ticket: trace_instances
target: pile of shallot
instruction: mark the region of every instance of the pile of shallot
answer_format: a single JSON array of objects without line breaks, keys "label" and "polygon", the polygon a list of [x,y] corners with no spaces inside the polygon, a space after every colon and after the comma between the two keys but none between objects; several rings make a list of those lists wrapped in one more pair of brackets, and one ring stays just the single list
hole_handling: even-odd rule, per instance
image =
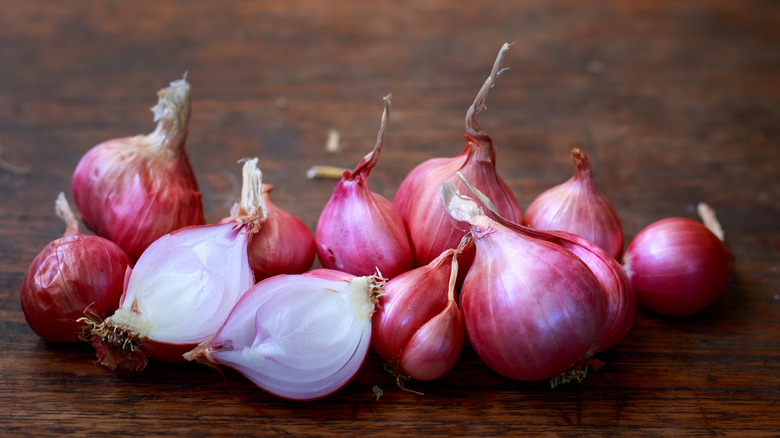
[{"label": "pile of shallot", "polygon": [[428,381],[442,378],[455,367],[464,348],[472,349],[487,366],[504,377],[524,381],[548,380],[552,386],[584,378],[588,369],[602,366],[596,355],[617,345],[633,326],[637,303],[658,314],[679,317],[693,315],[710,306],[725,291],[733,263],[714,211],[703,203],[698,208],[704,223],[685,218],[661,219],[639,232],[624,250],[623,230],[617,212],[597,186],[589,157],[579,147],[570,151],[575,170],[572,178],[539,194],[522,213],[510,186],[497,174],[495,145],[475,121],[498,77],[510,45],[504,44],[466,116],[464,151],[452,158],[432,158],[417,165],[402,181],[392,201],[369,189],[369,174],[377,164],[389,130],[390,96],[386,97],[375,147],[350,171],[346,169],[323,209],[313,234],[305,222],[270,202],[271,185],[263,183],[259,158],[242,159],[242,191],[230,214],[216,224],[206,224],[198,184],[185,147],[190,123],[190,86],[185,77],[158,92],[159,101],[152,109],[157,126],[150,134],[106,140],[86,152],[73,173],[72,194],[84,225],[95,234],[81,234],[77,216],[61,192],[54,207],[67,226],[64,236],[49,243],[33,261],[21,286],[21,307],[28,324],[39,337],[54,343],[86,341],[95,347],[99,363],[113,370],[143,371],[150,359],[173,363],[196,361],[216,368],[231,367],[268,393],[293,401],[323,398],[345,387],[358,373],[371,349],[382,358],[386,369],[401,389],[409,379]]}]

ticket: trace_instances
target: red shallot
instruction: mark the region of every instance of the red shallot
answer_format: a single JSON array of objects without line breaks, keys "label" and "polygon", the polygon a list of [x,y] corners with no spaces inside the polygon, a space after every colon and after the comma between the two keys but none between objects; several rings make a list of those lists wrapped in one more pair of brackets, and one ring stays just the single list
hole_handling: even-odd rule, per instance
[{"label": "red shallot", "polygon": [[457,304],[455,285],[458,272],[458,256],[468,246],[473,245],[471,236],[467,234],[457,249],[448,249],[427,265],[406,272],[388,281],[383,295],[379,297],[379,309],[373,318],[372,347],[384,358],[391,373],[396,375],[397,384],[402,387],[402,379],[434,380],[444,376],[452,369],[460,355],[464,342],[464,324],[462,314]]},{"label": "red shallot", "polygon": [[331,270],[318,270],[310,274],[274,276],[258,283],[249,290],[235,306],[223,326],[214,337],[200,344],[192,351],[185,354],[185,358],[216,367],[222,365],[235,369],[263,390],[282,398],[293,400],[310,400],[325,397],[343,388],[358,372],[364,361],[370,345],[371,333],[371,320],[377,298],[381,292],[384,279],[376,276],[357,277]]},{"label": "red shallot", "polygon": [[706,223],[711,224],[715,231],[699,222],[688,218],[668,218],[652,223],[638,233],[628,246],[623,258],[624,266],[630,278],[640,305],[659,314],[678,317],[691,316],[710,306],[725,290],[733,262],[733,257],[722,241],[722,232],[713,212],[706,204],[699,204],[698,208]]},{"label": "red shallot", "polygon": [[556,230],[565,231],[582,237],[594,243],[605,250],[615,258],[619,258],[623,249],[623,233],[621,224],[617,214],[605,196],[599,191],[592,174],[592,167],[586,154],[576,147],[570,151],[575,168],[575,173],[569,180],[545,191],[535,198],[526,210],[523,220],[523,225],[542,230]]},{"label": "red shallot", "polygon": [[[501,48],[489,76],[479,91],[475,100],[467,112],[465,119],[467,144],[460,154],[451,158],[432,158],[418,165],[403,180],[394,198],[394,204],[401,215],[408,231],[416,265],[421,266],[427,264],[447,249],[456,247],[466,232],[464,226],[458,224],[443,208],[437,188],[443,183],[455,180],[456,172],[461,171],[477,187],[493,200],[499,212],[509,219],[519,222],[521,218],[521,212],[513,194],[505,182],[496,173],[495,159],[496,151],[491,139],[477,124],[476,115],[484,109],[488,92],[501,72],[501,64],[510,45],[505,43]],[[468,252],[460,261],[462,273],[468,271],[474,252]]]},{"label": "red shallot", "polygon": [[393,205],[384,197],[371,191],[368,186],[368,177],[371,170],[377,163],[387,128],[390,106],[390,95],[385,97],[385,106],[375,148],[360,161],[352,172],[345,172],[323,210],[316,226],[315,235],[318,257],[324,267],[346,272],[356,275],[369,275],[378,269],[386,278],[391,278],[414,267],[414,262],[406,230],[403,221]]},{"label": "red shallot", "polygon": [[154,240],[183,226],[204,224],[203,206],[197,182],[185,148],[190,117],[190,85],[181,78],[158,92],[159,102],[152,108],[157,124],[155,131],[149,134],[108,140],[95,146],[82,157],[75,170],[72,181],[72,191],[75,203],[86,226],[97,234],[116,243],[135,261]]},{"label": "red shallot", "polygon": [[460,302],[466,325],[467,336],[478,355],[493,370],[512,379],[527,381],[557,378],[585,358],[596,341],[603,333],[606,314],[604,293],[598,281],[586,264],[570,251],[561,246],[514,231],[486,216],[473,200],[458,194],[456,185],[452,182],[442,185],[440,189],[446,210],[456,219],[468,223],[476,245],[476,253],[474,262],[464,281],[461,291]]},{"label": "red shallot", "polygon": [[63,193],[60,193],[55,203],[56,214],[66,222],[66,230],[63,237],[51,242],[35,257],[24,278],[20,292],[21,305],[26,321],[36,334],[49,342],[77,342],[83,334],[84,324],[78,320],[86,315],[105,318],[117,309],[122,292],[125,274],[131,267],[131,262],[127,255],[113,242],[95,235],[81,234],[78,222]]},{"label": "red shallot", "polygon": [[183,362],[183,354],[214,335],[222,325],[236,302],[254,283],[247,250],[251,234],[257,230],[264,211],[260,207],[262,174],[256,166],[257,158],[244,162],[242,197],[240,204],[234,210],[233,221],[222,224],[186,227],[163,236],[151,244],[138,261],[126,284],[119,308],[113,315],[101,322],[94,321],[91,340],[97,350],[99,362],[112,369],[119,367],[139,371],[146,367],[147,357],[168,362]]},{"label": "red shallot", "polygon": [[262,207],[265,211],[264,218],[260,224],[258,231],[252,235],[249,245],[249,263],[253,270],[256,282],[274,275],[283,274],[297,274],[302,273],[310,269],[316,255],[315,241],[311,231],[303,221],[291,213],[273,204],[270,196],[273,186],[268,184],[262,184]]},{"label": "red shallot", "polygon": [[629,278],[625,271],[615,258],[600,247],[582,237],[563,231],[540,231],[507,220],[497,213],[491,201],[483,194],[469,183],[462,174],[458,173],[459,177],[485,207],[494,214],[497,221],[511,230],[559,245],[569,250],[583,261],[593,273],[603,290],[606,302],[606,316],[604,324],[604,332],[591,348],[588,355],[592,355],[607,350],[616,344],[625,336],[632,326],[635,318],[636,310],[636,298]]}]

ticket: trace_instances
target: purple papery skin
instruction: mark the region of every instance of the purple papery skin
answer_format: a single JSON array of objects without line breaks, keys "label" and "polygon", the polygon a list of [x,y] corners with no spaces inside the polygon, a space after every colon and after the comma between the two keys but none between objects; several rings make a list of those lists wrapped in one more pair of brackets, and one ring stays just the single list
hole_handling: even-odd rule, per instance
[{"label": "purple papery skin", "polygon": [[[209,360],[236,369],[259,387],[279,397],[294,400],[309,400],[321,398],[339,390],[351,380],[360,368],[368,351],[371,335],[370,317],[363,318],[352,312],[347,295],[350,282],[335,278],[327,278],[311,275],[279,275],[265,280],[253,286],[234,308],[223,327],[207,345]],[[333,335],[314,343],[309,336],[317,336],[323,329]],[[364,324],[359,337],[350,336],[351,330]]]},{"label": "purple papery skin", "polygon": [[473,267],[466,277],[461,293],[461,308],[465,317],[467,333],[472,345],[482,360],[496,372],[515,380],[531,381],[555,378],[582,359],[604,330],[605,308],[604,294],[593,273],[580,259],[563,247],[516,233],[499,224],[488,227],[472,226],[477,250]]},{"label": "purple papery skin", "polygon": [[602,248],[618,260],[621,256],[624,242],[622,226],[616,211],[598,188],[592,174],[591,165],[583,151],[574,148],[572,155],[575,166],[575,173],[568,181],[548,189],[535,198],[526,210],[523,225],[542,230],[563,231],[580,236]]},{"label": "purple papery skin", "polygon": [[354,179],[341,179],[319,218],[315,234],[318,257],[324,267],[349,273],[358,276],[375,274],[378,268],[384,278],[392,278],[413,268],[414,260],[404,224],[394,207],[387,199],[368,189],[367,179],[359,175]]},{"label": "purple papery skin", "polygon": [[[457,171],[462,172],[470,183],[486,194],[494,203],[499,213],[511,221],[520,222],[521,212],[513,194],[505,182],[495,172],[495,148],[488,137],[474,138],[466,134],[468,142],[464,150],[458,156],[450,158],[432,158],[420,164],[412,170],[402,182],[394,198],[394,204],[401,216],[408,231],[416,266],[422,266],[432,261],[447,249],[456,248],[467,231],[468,226],[453,219],[445,210],[440,199],[438,189],[441,184],[454,180],[462,191],[466,188],[456,176]],[[466,273],[471,265],[471,253],[460,261],[462,273]]]},{"label": "purple papery skin", "polygon": [[94,147],[83,156],[75,169],[72,182],[72,195],[86,226],[97,234],[114,242],[127,252],[132,260],[137,260],[145,249],[156,239],[174,230],[191,225],[205,224],[201,194],[186,152],[183,148],[175,158],[166,151],[155,152],[138,145],[138,137],[131,137],[106,141]]},{"label": "purple papery skin", "polygon": [[667,218],[652,223],[639,232],[629,244],[624,255],[624,265],[629,275],[639,304],[648,309],[664,315],[678,317],[691,316],[712,305],[725,290],[731,273],[733,258],[721,241],[701,223],[687,218]]}]

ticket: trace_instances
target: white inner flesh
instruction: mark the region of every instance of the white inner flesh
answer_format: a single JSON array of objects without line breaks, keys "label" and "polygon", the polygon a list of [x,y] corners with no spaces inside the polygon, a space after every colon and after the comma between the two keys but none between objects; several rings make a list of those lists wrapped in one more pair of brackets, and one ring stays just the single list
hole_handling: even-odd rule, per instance
[{"label": "white inner flesh", "polygon": [[[253,281],[247,258],[247,243],[246,234],[232,230],[233,223],[223,225],[195,228],[165,236],[152,244],[141,257],[132,272],[126,294],[120,308],[111,318],[115,322],[130,326],[142,337],[165,343],[194,343],[207,339],[218,330],[241,295],[252,286]],[[133,302],[139,312],[133,311]]]}]

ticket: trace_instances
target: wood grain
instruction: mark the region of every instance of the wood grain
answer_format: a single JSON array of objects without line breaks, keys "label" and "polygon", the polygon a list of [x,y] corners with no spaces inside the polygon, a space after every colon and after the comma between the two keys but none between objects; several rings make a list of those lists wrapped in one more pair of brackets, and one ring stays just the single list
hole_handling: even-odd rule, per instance
[{"label": "wood grain", "polygon": [[[0,436],[139,435],[245,436],[250,435],[508,435],[777,436],[780,426],[780,4],[772,1],[488,1],[404,0],[395,2],[289,1],[44,2],[0,0],[0,138],[7,162],[31,169],[25,174],[0,173]],[[650,222],[669,216],[695,217],[695,203],[705,200],[716,209],[737,262],[726,294],[706,311],[684,320],[662,317],[640,309],[634,328],[621,344],[599,356],[607,364],[581,383],[550,388],[545,382],[514,382],[492,372],[468,349],[451,373],[436,382],[410,382],[424,397],[397,390],[374,352],[351,385],[323,401],[298,403],[275,399],[230,370],[222,374],[197,364],[174,366],[155,362],[138,375],[114,374],[94,364],[89,345],[47,345],[27,327],[19,305],[19,286],[33,256],[65,230],[52,209],[58,191],[69,193],[71,174],[83,152],[102,140],[150,132],[156,90],[187,72],[193,91],[193,113],[188,149],[203,192],[207,219],[213,222],[225,215],[238,193],[239,158],[258,155],[277,204],[302,218],[312,229],[336,182],[304,178],[313,163],[352,167],[374,145],[385,94],[393,92],[393,111],[383,156],[371,175],[371,189],[391,198],[405,174],[425,158],[456,155],[463,149],[464,116],[502,43],[515,41],[479,122],[498,147],[497,167],[524,209],[539,192],[570,177],[569,149],[580,146],[591,156],[598,184],[621,216],[627,241]],[[342,152],[328,155],[325,146],[329,129],[340,131]],[[371,389],[376,384],[385,391],[378,401]]]}]

